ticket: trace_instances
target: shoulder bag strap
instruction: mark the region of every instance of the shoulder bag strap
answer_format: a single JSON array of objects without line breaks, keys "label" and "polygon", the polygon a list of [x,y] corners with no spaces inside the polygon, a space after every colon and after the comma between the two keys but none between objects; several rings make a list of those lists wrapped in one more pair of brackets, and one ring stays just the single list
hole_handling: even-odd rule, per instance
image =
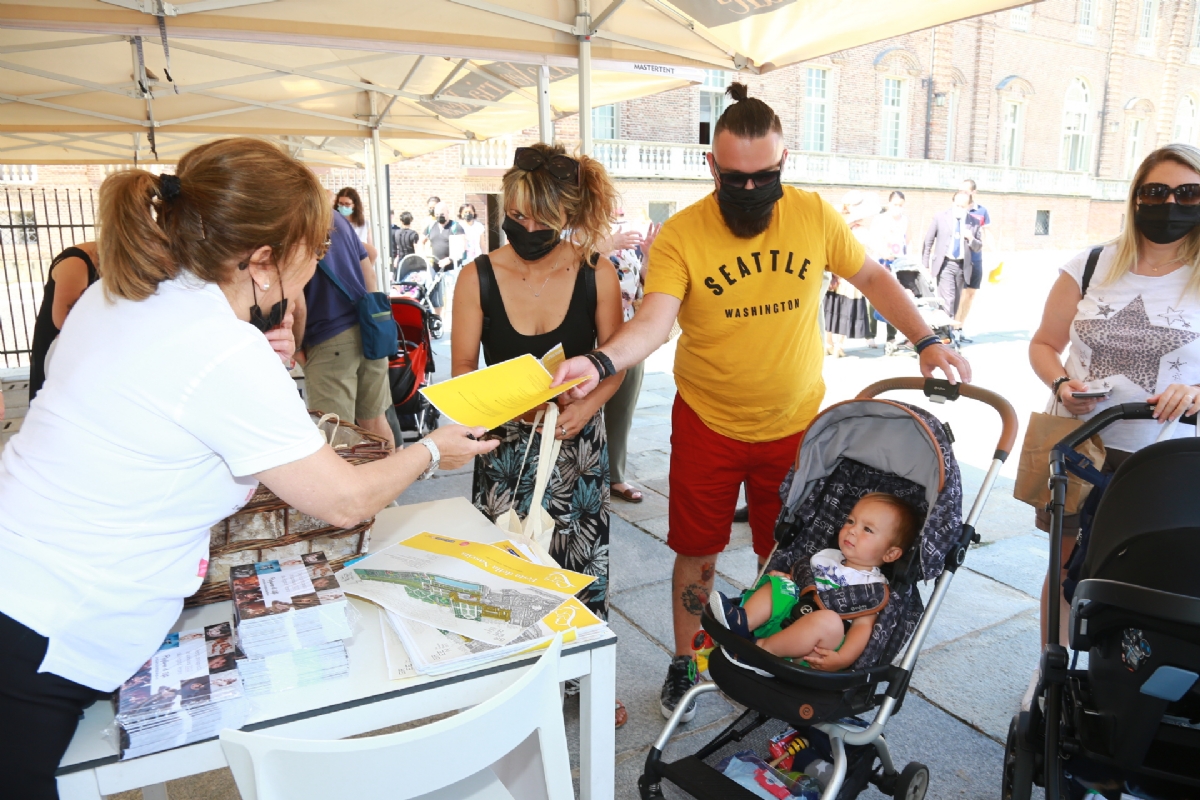
[{"label": "shoulder bag strap", "polygon": [[356,305],[357,302],[349,293],[338,278],[333,273],[326,263],[324,259],[318,260],[318,266],[325,275],[346,298],[352,305]]},{"label": "shoulder bag strap", "polygon": [[1082,277],[1081,286],[1081,296],[1086,296],[1087,292],[1101,253],[1104,246],[1097,246],[1090,251]]},{"label": "shoulder bag strap", "polygon": [[481,339],[486,342],[490,329],[491,320],[489,312],[494,282],[494,272],[488,255],[482,254],[475,259],[479,290],[480,305],[482,312],[482,320]]}]

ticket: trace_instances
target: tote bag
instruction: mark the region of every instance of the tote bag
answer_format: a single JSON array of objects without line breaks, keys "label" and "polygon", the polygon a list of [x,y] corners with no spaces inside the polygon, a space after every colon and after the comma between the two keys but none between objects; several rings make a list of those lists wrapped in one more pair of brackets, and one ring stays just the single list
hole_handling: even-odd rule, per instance
[{"label": "tote bag", "polygon": [[[1081,420],[1071,417],[1061,417],[1051,413],[1033,412],[1030,416],[1021,451],[1014,491],[1015,498],[1038,509],[1045,509],[1050,502],[1051,496],[1049,485],[1050,471],[1050,455],[1055,445],[1082,424]],[[1076,514],[1092,488],[1091,484],[1068,472],[1068,484],[1064,514]],[[1097,434],[1079,446],[1076,450],[1090,460],[1098,471],[1106,459],[1106,450],[1100,438]]]},{"label": "tote bag", "polygon": [[539,411],[536,416],[518,473],[517,487],[521,486],[520,480],[539,422],[543,422],[541,444],[533,494],[531,498],[529,514],[523,521],[515,509],[518,491],[513,491],[513,499],[509,510],[497,517],[495,524],[510,537],[527,545],[545,565],[557,565],[556,561],[550,556],[549,551],[554,528],[554,520],[542,505],[546,489],[563,443],[552,435],[557,426],[558,408],[554,402],[550,402],[543,418],[543,412]]}]

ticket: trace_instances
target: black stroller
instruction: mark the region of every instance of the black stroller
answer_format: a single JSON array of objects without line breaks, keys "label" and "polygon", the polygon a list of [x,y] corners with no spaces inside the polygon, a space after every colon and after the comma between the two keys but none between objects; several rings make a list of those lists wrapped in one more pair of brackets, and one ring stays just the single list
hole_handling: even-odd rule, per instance
[{"label": "black stroller", "polygon": [[[789,570],[794,562],[836,544],[839,528],[856,501],[868,492],[883,491],[898,495],[920,510],[925,523],[917,545],[884,569],[891,598],[877,618],[867,648],[848,671],[830,673],[801,668],[737,636],[705,611],[701,624],[717,645],[708,660],[711,682],[699,682],[683,698],[650,750],[639,784],[642,800],[662,798],[663,779],[704,800],[748,800],[757,796],[724,775],[717,766],[740,749],[763,751],[770,738],[791,726],[833,766],[820,793],[821,800],[856,798],[871,782],[895,798],[923,799],[929,784],[929,769],[914,762],[897,771],[882,733],[890,717],[900,709],[923,642],[969,545],[978,539],[974,527],[1017,432],[1017,418],[1011,406],[1000,396],[978,387],[916,378],[883,380],[864,389],[856,399],[831,406],[814,419],[799,448],[796,465],[781,489],[785,503],[775,529],[776,547],[764,570]],[[997,451],[965,523],[961,520],[962,486],[948,428],[924,409],[874,397],[892,390],[921,390],[934,400],[956,400],[960,395],[992,406],[1001,416],[1003,427]],[[691,699],[718,690],[748,710],[695,754],[669,764],[661,756]],[[928,608],[924,608],[916,583],[936,579]],[[730,662],[727,651],[743,663],[774,675],[765,678]],[[870,723],[855,717],[874,710]]]},{"label": "black stroller", "polygon": [[[1088,653],[1087,669],[1077,669],[1059,640],[1061,622],[1058,602],[1048,604],[1047,637],[1040,668],[1020,712],[1012,719],[1006,747],[1002,797],[1020,800],[1030,797],[1033,783],[1044,787],[1047,800],[1082,797],[1089,790],[1114,799],[1123,793],[1146,798],[1196,798],[1200,793],[1200,575],[1200,505],[1196,500],[1195,476],[1200,474],[1200,438],[1182,438],[1154,443],[1129,457],[1087,503],[1095,508],[1090,531],[1077,548],[1087,547],[1078,562],[1068,629],[1071,650]],[[1118,420],[1151,419],[1152,405],[1125,404],[1102,411],[1058,444],[1052,454],[1049,596],[1055,598],[1062,591],[1061,538],[1068,470],[1100,485],[1104,481],[1073,448]]]}]

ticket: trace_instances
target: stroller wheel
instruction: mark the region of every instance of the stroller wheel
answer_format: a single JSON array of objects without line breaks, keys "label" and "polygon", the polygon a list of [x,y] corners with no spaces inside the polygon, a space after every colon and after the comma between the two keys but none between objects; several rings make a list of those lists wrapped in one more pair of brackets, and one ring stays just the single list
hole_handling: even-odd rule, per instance
[{"label": "stroller wheel", "polygon": [[897,800],[923,800],[929,787],[930,774],[928,769],[925,765],[915,762],[911,762],[903,769],[896,781],[893,797]]},{"label": "stroller wheel", "polygon": [[443,334],[443,323],[441,317],[436,315],[430,315],[430,328],[433,338],[438,339],[442,338]]},{"label": "stroller wheel", "polygon": [[1001,800],[1029,800],[1032,792],[1034,765],[1034,755],[1021,744],[1019,715],[1014,715],[1011,721],[1006,743],[1003,766],[1003,775]]}]

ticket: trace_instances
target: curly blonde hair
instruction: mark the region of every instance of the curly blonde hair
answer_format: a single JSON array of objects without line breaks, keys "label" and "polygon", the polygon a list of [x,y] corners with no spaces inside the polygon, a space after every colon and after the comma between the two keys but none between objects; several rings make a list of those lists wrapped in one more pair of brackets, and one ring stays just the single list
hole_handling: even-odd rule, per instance
[{"label": "curly blonde hair", "polygon": [[[618,194],[601,163],[587,156],[574,155],[580,166],[580,182],[575,184],[556,178],[545,168],[528,171],[513,166],[502,178],[502,197],[505,213],[513,207],[539,224],[558,231],[569,229],[572,233],[572,239],[589,256],[596,251],[598,244],[609,236],[618,203]],[[551,156],[567,154],[563,145],[531,144],[547,161]]]}]

